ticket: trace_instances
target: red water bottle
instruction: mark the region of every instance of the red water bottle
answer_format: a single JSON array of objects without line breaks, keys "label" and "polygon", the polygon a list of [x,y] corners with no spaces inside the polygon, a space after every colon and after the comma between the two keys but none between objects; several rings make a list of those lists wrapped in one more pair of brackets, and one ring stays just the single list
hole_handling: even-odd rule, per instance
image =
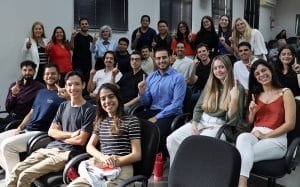
[{"label": "red water bottle", "polygon": [[158,153],[157,155],[156,153],[156,158],[154,166],[154,179],[155,181],[159,181],[162,180],[163,176],[163,157],[162,153]]}]

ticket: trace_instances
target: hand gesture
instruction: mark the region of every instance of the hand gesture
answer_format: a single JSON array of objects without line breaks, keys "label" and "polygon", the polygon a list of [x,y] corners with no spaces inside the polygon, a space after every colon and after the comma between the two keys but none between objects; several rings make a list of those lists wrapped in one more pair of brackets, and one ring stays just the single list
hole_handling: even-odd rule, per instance
[{"label": "hand gesture", "polygon": [[92,77],[96,74],[96,70],[93,68],[92,70],[91,68],[90,75]]},{"label": "hand gesture", "polygon": [[197,130],[197,126],[196,122],[193,121],[192,124],[192,134],[195,135],[199,135],[200,133],[198,129]]},{"label": "hand gesture", "polygon": [[173,51],[171,56],[170,59],[171,64],[172,64],[176,61],[177,57],[175,52]]},{"label": "hand gesture", "polygon": [[51,51],[52,47],[53,47],[53,43],[51,42],[49,42],[46,47],[46,51]]},{"label": "hand gesture", "polygon": [[141,32],[140,34],[139,28],[136,33],[136,39],[139,39],[141,36]]},{"label": "hand gesture", "polygon": [[72,32],[71,38],[75,38],[76,34],[77,36],[77,31],[74,29]]},{"label": "hand gesture", "polygon": [[12,96],[15,97],[19,94],[20,90],[19,81],[17,80],[15,84],[11,89]]},{"label": "hand gesture", "polygon": [[93,39],[93,43],[95,46],[97,39],[98,41],[98,34],[100,33],[96,32],[94,35]]},{"label": "hand gesture", "polygon": [[139,93],[141,94],[145,94],[144,93],[146,89],[146,81],[145,74],[143,74],[143,80],[140,82],[138,84]]},{"label": "hand gesture", "polygon": [[247,65],[246,63],[247,70],[248,68],[249,72],[252,64],[251,61],[252,59],[250,55]]},{"label": "hand gesture", "polygon": [[195,65],[198,65],[200,63],[199,59],[195,56],[194,60],[193,61]]},{"label": "hand gesture", "polygon": [[253,114],[254,115],[256,113],[258,105],[257,107],[257,105],[255,101],[255,97],[253,93],[252,95],[252,99],[249,105],[249,113]]},{"label": "hand gesture", "polygon": [[192,33],[189,33],[188,38],[189,42],[192,42]]},{"label": "hand gesture", "polygon": [[32,45],[31,40],[31,39],[32,38],[28,37],[28,41],[26,43],[26,48],[29,49],[30,49]]},{"label": "hand gesture", "polygon": [[65,99],[69,98],[69,96],[65,88],[61,88],[58,84],[55,84],[56,87],[58,91],[58,96],[62,98],[66,98]]},{"label": "hand gesture", "polygon": [[152,47],[152,49],[156,47],[157,44],[154,38],[151,45]]},{"label": "hand gesture", "polygon": [[116,63],[116,66],[117,67],[113,68],[112,72],[112,76],[115,77],[116,77],[119,72],[118,65],[118,63]]},{"label": "hand gesture", "polygon": [[225,43],[225,39],[223,35],[223,33],[221,33],[221,36],[219,38],[220,43],[224,44]]},{"label": "hand gesture", "polygon": [[300,72],[300,64],[297,63],[297,60],[295,56],[294,65],[293,63],[292,68],[298,75]]},{"label": "hand gesture", "polygon": [[172,38],[175,39],[176,39],[177,36],[176,31],[175,29],[174,29],[171,35]]},{"label": "hand gesture", "polygon": [[234,85],[230,91],[230,100],[238,100],[239,96],[238,84],[238,80],[235,80]]}]

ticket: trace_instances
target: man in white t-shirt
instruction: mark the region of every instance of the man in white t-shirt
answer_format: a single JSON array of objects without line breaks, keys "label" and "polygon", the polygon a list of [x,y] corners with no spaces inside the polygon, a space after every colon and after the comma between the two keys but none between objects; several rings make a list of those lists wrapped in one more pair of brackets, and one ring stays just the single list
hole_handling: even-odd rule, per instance
[{"label": "man in white t-shirt", "polygon": [[186,82],[189,83],[192,75],[193,69],[193,60],[185,56],[185,48],[184,43],[180,42],[178,42],[176,46],[176,55],[177,53],[176,59],[173,63],[172,68],[173,68],[179,72],[183,74],[184,77]]},{"label": "man in white t-shirt", "polygon": [[250,68],[254,61],[258,60],[257,58],[252,55],[251,47],[250,43],[246,42],[241,42],[238,46],[238,53],[240,60],[234,63],[233,71],[235,80],[238,80],[241,85],[243,86],[246,91],[248,91],[249,72]]}]

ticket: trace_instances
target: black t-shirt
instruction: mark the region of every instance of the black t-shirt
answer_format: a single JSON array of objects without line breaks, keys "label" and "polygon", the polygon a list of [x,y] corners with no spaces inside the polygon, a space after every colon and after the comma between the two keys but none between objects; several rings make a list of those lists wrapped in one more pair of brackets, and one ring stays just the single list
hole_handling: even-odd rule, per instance
[{"label": "black t-shirt", "polygon": [[196,73],[195,73],[198,77],[198,79],[195,84],[195,87],[200,90],[204,90],[203,89],[205,86],[209,76],[211,67],[211,63],[209,63],[205,65],[201,62],[200,62],[196,69]]},{"label": "black t-shirt", "polygon": [[74,45],[72,62],[73,64],[73,69],[80,68],[80,69],[89,70],[91,69],[92,65],[91,53],[90,48],[90,43],[93,42],[93,37],[89,35],[85,36],[78,32],[74,39]]},{"label": "black t-shirt", "polygon": [[130,60],[130,53],[129,55],[128,51],[126,55],[121,55],[119,51],[116,51],[116,63],[118,63],[118,68],[123,75],[126,73],[129,73],[131,71]]},{"label": "black t-shirt", "polygon": [[124,104],[125,103],[126,103],[138,96],[138,83],[142,81],[143,79],[143,74],[147,74],[141,69],[140,71],[135,74],[132,72],[124,74],[120,80],[117,83],[120,87],[121,92]]}]

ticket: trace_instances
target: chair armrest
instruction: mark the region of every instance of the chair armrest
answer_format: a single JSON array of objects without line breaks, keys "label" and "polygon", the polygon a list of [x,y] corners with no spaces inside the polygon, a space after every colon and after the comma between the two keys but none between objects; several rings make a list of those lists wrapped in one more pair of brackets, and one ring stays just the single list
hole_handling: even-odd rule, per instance
[{"label": "chair armrest", "polygon": [[138,175],[134,176],[128,179],[123,180],[117,187],[124,187],[134,182],[139,181],[143,183],[142,186],[146,186],[145,184],[149,183],[148,182],[148,178],[142,175]]},{"label": "chair armrest", "polygon": [[32,152],[33,152],[40,148],[44,148],[45,147],[52,141],[54,140],[50,137],[50,135],[49,137],[47,132],[44,132],[40,133],[30,138],[27,144],[27,152],[29,156]]},{"label": "chair armrest", "polygon": [[131,109],[130,114],[134,115],[135,114],[139,112],[145,111],[143,110],[145,109],[144,105],[140,104],[136,106]]},{"label": "chair armrest", "polygon": [[185,114],[181,114],[175,117],[172,122],[171,127],[171,132],[175,131],[177,129],[181,126],[188,122],[190,119],[191,121],[191,117],[192,117],[190,113],[183,113]]},{"label": "chair armrest", "polygon": [[83,153],[83,154],[78,155],[74,157],[69,161],[68,162],[65,166],[63,173],[63,180],[64,184],[69,184],[71,182],[67,176],[67,174],[69,169],[75,166],[77,167],[81,161],[85,160],[91,156],[87,153]]},{"label": "chair armrest", "polygon": [[12,121],[6,125],[5,130],[5,131],[13,129],[15,129],[21,124],[22,120],[14,120]]},{"label": "chair armrest", "polygon": [[292,170],[294,170],[298,164],[297,160],[296,162],[296,157],[300,155],[297,155],[297,154],[300,150],[299,151],[300,145],[300,138],[298,137],[299,138],[295,138],[291,143],[288,148],[287,152],[286,153],[286,163],[288,168],[287,168],[289,172]]}]

